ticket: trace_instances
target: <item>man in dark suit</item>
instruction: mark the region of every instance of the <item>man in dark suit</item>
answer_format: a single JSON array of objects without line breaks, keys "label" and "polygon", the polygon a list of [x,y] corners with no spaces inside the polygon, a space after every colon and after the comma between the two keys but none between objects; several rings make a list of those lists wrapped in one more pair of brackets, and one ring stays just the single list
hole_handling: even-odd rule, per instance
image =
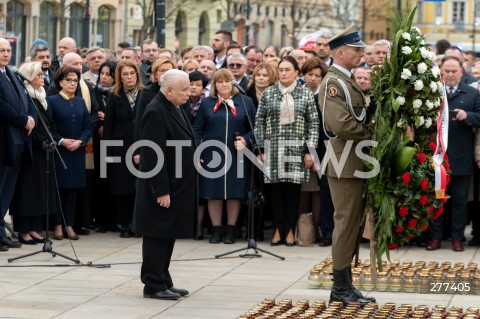
[{"label": "man in dark suit", "polygon": [[[145,298],[173,300],[186,296],[189,292],[184,289],[175,288],[169,272],[169,266],[176,238],[193,238],[195,230],[195,220],[197,205],[197,176],[196,167],[192,165],[195,149],[195,137],[186,112],[179,106],[187,102],[190,94],[190,81],[187,73],[177,70],[169,70],[160,79],[161,88],[152,102],[147,105],[142,121],[140,139],[152,143],[157,150],[150,147],[141,147],[140,173],[146,176],[138,176],[137,183],[133,227],[134,232],[143,235],[143,261],[141,271],[141,280],[145,284],[143,293]],[[157,155],[156,151],[162,153],[164,159],[163,164]]]},{"label": "man in dark suit", "polygon": [[228,63],[227,64],[227,69],[230,70],[234,77],[234,82],[238,84],[245,92],[248,88],[248,83],[250,82],[250,78],[246,74],[246,69],[247,61],[245,56],[239,53],[234,53],[227,58]]},{"label": "man in dark suit", "polygon": [[[480,98],[478,90],[470,86],[462,81],[462,76],[464,72],[460,59],[454,56],[447,56],[442,59],[442,65],[441,72],[444,79],[447,92],[448,103],[450,112],[449,130],[447,154],[449,158],[451,170],[451,181],[448,188],[452,210],[451,229],[452,247],[453,251],[464,251],[464,246],[462,240],[467,220],[468,210],[467,204],[470,181],[470,177],[473,171],[474,159],[473,153],[474,135],[473,128],[480,128]],[[437,220],[433,221],[430,230],[430,235],[431,239],[426,248],[428,250],[435,250],[440,248],[443,229],[443,216],[440,216]]]},{"label": "man in dark suit", "polygon": [[29,101],[25,92],[21,84],[17,78],[7,67],[11,58],[11,46],[8,40],[0,37],[0,251],[6,251],[10,248],[17,248],[22,245],[20,243],[12,241],[6,235],[4,219],[10,204],[14,192],[17,179],[21,166],[22,161],[24,157],[31,160],[31,139],[29,136],[35,125],[36,115],[32,105]]},{"label": "man in dark suit", "polygon": [[54,78],[54,73],[50,70],[51,64],[51,54],[47,45],[39,43],[32,46],[30,50],[30,56],[32,61],[37,61],[42,63],[42,70],[45,76],[44,87],[46,91],[49,85],[53,82]]}]

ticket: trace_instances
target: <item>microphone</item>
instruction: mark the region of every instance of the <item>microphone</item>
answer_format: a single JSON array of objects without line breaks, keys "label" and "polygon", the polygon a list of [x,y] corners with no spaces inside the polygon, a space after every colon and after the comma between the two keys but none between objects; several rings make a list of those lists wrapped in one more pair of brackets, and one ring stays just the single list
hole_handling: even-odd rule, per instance
[{"label": "microphone", "polygon": [[234,87],[238,89],[241,94],[246,95],[247,95],[245,91],[239,84],[234,81],[231,82]]},{"label": "microphone", "polygon": [[31,81],[25,76],[15,68],[10,69],[17,75],[20,79],[29,83],[31,83]]},{"label": "microphone", "polygon": [[[239,132],[234,132],[234,141],[237,141],[237,138],[242,136],[240,134]],[[243,163],[244,162],[243,157],[240,161],[239,159],[239,163]]]}]

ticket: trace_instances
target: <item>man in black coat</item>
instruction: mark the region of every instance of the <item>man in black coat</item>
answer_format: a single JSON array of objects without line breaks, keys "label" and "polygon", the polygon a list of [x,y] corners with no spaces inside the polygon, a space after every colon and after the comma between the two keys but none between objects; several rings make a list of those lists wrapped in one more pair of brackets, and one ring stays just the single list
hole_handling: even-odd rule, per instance
[{"label": "man in black coat", "polygon": [[6,235],[4,218],[6,214],[13,196],[17,179],[20,171],[22,161],[24,157],[31,160],[32,154],[30,134],[35,126],[36,116],[33,106],[29,101],[24,89],[14,73],[9,70],[7,66],[11,58],[11,46],[8,40],[0,37],[0,251],[6,251],[10,248],[17,248],[22,245],[18,242],[11,241]]},{"label": "man in black coat", "polygon": [[[448,100],[449,110],[453,113],[448,115],[450,119],[449,124],[449,130],[447,154],[449,158],[451,170],[451,181],[448,188],[452,210],[451,230],[452,246],[453,251],[463,251],[464,247],[462,241],[467,220],[468,210],[467,206],[470,177],[473,171],[474,159],[473,153],[474,135],[473,128],[480,128],[480,98],[478,90],[462,82],[462,75],[464,71],[460,60],[456,57],[452,56],[447,56],[442,61],[442,76],[444,77]],[[440,216],[437,220],[433,221],[430,230],[430,235],[431,239],[427,246],[426,250],[435,250],[441,247],[441,242],[443,227],[443,216]]]},{"label": "man in black coat", "polygon": [[[188,100],[190,93],[190,82],[188,76],[185,72],[177,70],[169,70],[160,79],[161,89],[151,103],[147,105],[142,121],[140,139],[153,143],[153,147],[141,147],[140,173],[137,180],[135,207],[133,219],[133,232],[143,235],[143,261],[141,271],[141,280],[145,285],[143,293],[145,298],[175,300],[188,294],[187,290],[174,287],[169,271],[170,262],[176,238],[194,238],[195,220],[197,205],[197,172],[193,161],[195,149],[195,137],[186,112],[180,106]],[[161,152],[163,156],[156,155]]]}]

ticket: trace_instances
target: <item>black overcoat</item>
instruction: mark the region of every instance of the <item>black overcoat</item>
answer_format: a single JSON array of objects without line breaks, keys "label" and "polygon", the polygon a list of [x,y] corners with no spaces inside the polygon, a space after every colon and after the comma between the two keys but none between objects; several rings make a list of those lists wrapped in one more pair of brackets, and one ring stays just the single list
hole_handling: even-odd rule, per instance
[{"label": "black overcoat", "polygon": [[449,110],[461,109],[467,112],[467,120],[461,121],[449,119],[449,130],[447,154],[449,158],[450,166],[452,171],[452,175],[468,175],[472,174],[474,161],[473,150],[474,128],[480,127],[480,96],[478,90],[462,82],[461,81],[452,97],[448,97]]},{"label": "black overcoat", "polygon": [[108,170],[109,192],[114,195],[135,194],[135,176],[127,169],[126,161],[133,162],[133,157],[126,158],[127,150],[133,143],[135,115],[127,96],[123,89],[118,96],[111,92],[109,95],[104,121],[104,140],[118,140],[123,141],[123,146],[112,146],[107,148],[107,152],[108,156],[118,157],[122,158],[120,163],[107,163]]},{"label": "black overcoat", "polygon": [[[135,205],[133,220],[133,229],[135,233],[150,237],[166,239],[192,238],[194,234],[197,208],[197,172],[194,164],[195,140],[191,125],[187,122],[188,114],[181,108],[184,121],[180,118],[180,114],[160,90],[152,102],[147,105],[142,121],[142,128],[140,134],[140,139],[148,140],[159,146],[164,156],[164,162],[159,172],[152,177],[146,178],[138,177],[137,181]],[[154,150],[149,147],[141,147],[140,172],[151,172],[157,165],[158,159]],[[181,158],[176,156],[176,148],[172,146],[167,146],[167,141],[176,141],[190,144],[181,148]],[[161,207],[157,202],[157,197],[170,194],[171,204],[169,208]],[[181,176],[175,174],[177,168],[181,171]]]}]

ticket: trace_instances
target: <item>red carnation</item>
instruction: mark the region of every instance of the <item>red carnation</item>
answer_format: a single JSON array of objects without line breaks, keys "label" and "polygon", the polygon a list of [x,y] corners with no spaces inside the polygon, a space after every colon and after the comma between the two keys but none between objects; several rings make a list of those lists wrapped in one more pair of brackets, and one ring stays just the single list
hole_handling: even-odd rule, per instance
[{"label": "red carnation", "polygon": [[429,226],[429,224],[425,224],[427,225],[422,226],[422,230],[423,232],[427,230]]},{"label": "red carnation", "polygon": [[389,244],[387,245],[390,250],[393,250],[397,248],[397,244],[393,243],[395,244]]},{"label": "red carnation", "polygon": [[429,206],[428,210],[428,214],[431,215],[433,213],[434,209],[434,207],[433,206]]},{"label": "red carnation", "polygon": [[435,215],[432,219],[432,220],[436,220],[437,218],[443,214],[443,206],[442,206],[438,208]]},{"label": "red carnation", "polygon": [[426,190],[428,187],[428,180],[424,179],[420,182],[420,185],[422,190]]},{"label": "red carnation", "polygon": [[396,227],[395,230],[396,233],[400,233],[403,232],[404,228],[403,226],[401,227]]},{"label": "red carnation", "polygon": [[417,155],[417,159],[420,163],[424,163],[426,160],[426,155],[424,153],[420,153]]},{"label": "red carnation", "polygon": [[413,237],[410,235],[408,235],[405,239],[407,242],[411,240],[410,239]]},{"label": "red carnation", "polygon": [[448,154],[445,153],[444,155],[444,159],[445,161],[448,160]]},{"label": "red carnation", "polygon": [[405,172],[402,176],[403,183],[405,184],[409,184],[410,180],[410,176],[408,172]]},{"label": "red carnation", "polygon": [[447,202],[447,198],[446,197],[442,199],[442,204],[445,204]]},{"label": "red carnation", "polygon": [[408,222],[408,227],[410,228],[414,228],[417,224],[418,220],[417,222],[417,219],[410,219],[409,224]]},{"label": "red carnation", "polygon": [[406,217],[404,216],[408,215],[409,210],[408,209],[407,207],[403,206],[402,205],[399,209],[399,215],[402,217]]},{"label": "red carnation", "polygon": [[429,144],[431,148],[432,151],[434,152],[436,150],[437,146],[435,142],[430,142]]},{"label": "red carnation", "polygon": [[450,166],[449,162],[445,162],[444,165],[446,171],[450,170]]},{"label": "red carnation", "polygon": [[446,177],[446,184],[450,184],[451,179],[450,175],[447,174]]},{"label": "red carnation", "polygon": [[426,205],[428,201],[428,197],[425,195],[420,198],[419,202],[421,206],[425,206]]}]

